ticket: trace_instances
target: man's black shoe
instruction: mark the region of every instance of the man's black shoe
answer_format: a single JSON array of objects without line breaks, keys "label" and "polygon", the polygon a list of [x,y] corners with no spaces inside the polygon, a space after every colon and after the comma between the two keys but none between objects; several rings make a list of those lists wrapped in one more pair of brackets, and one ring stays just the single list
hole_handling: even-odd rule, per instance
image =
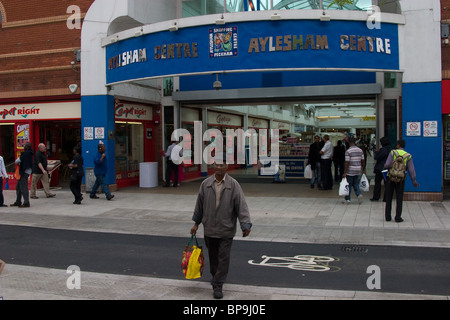
[{"label": "man's black shoe", "polygon": [[216,299],[221,299],[223,298],[223,294],[221,290],[214,290],[213,298],[214,297]]},{"label": "man's black shoe", "polygon": [[395,221],[395,222],[400,223],[404,221],[402,218],[397,218],[396,216]]}]

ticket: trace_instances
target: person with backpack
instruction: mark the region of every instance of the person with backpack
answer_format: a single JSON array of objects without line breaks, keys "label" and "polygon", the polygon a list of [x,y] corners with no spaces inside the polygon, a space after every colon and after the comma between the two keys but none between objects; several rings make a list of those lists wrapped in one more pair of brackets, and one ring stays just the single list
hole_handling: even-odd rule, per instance
[{"label": "person with backpack", "polygon": [[416,174],[412,158],[412,156],[404,150],[405,144],[405,140],[397,140],[397,149],[392,150],[389,154],[384,166],[388,171],[386,183],[386,198],[385,217],[386,221],[391,221],[391,213],[393,193],[396,192],[396,210],[395,221],[398,223],[405,221],[401,218],[402,212],[402,206],[406,173],[408,172],[415,188],[419,186],[419,184],[416,180]]}]

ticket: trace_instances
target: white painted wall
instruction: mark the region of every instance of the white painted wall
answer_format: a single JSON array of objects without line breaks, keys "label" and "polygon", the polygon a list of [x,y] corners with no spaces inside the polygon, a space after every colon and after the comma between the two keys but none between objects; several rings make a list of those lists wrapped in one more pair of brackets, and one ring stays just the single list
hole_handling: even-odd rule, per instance
[{"label": "white painted wall", "polygon": [[441,59],[440,16],[440,0],[400,0],[403,15],[407,24],[399,26],[400,65],[400,69],[405,71],[403,77],[403,83],[432,82],[437,82],[441,81]]},{"label": "white painted wall", "polygon": [[[102,39],[107,37],[111,22],[117,19],[124,18],[143,24],[148,24],[176,18],[177,0],[96,0],[91,6],[87,13],[83,23],[81,43],[81,92],[82,96],[96,95],[105,95],[109,93],[105,86],[106,80],[106,64],[105,49],[102,45]],[[152,90],[144,89],[139,90],[134,87],[126,86],[122,88],[116,88],[116,93],[121,95],[129,91],[130,97],[134,97],[139,100],[147,99],[152,102],[159,97]]]}]

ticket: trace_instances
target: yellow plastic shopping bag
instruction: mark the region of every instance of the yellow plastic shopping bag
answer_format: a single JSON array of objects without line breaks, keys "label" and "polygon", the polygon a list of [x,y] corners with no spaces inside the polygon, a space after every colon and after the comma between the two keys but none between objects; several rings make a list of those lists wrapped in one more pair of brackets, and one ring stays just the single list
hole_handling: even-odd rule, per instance
[{"label": "yellow plastic shopping bag", "polygon": [[[203,272],[204,264],[204,257],[202,247],[198,245],[197,239],[195,235],[191,235],[191,238],[188,244],[185,248],[183,252],[181,265],[183,273],[186,279],[196,279],[201,277]],[[193,239],[195,238],[196,245],[192,245]]]}]

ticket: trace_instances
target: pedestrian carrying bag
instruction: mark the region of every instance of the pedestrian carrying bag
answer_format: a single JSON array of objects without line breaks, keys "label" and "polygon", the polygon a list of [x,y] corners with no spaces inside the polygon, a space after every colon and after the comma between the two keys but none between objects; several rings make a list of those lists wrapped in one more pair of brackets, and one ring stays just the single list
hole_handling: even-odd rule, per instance
[{"label": "pedestrian carrying bag", "polygon": [[361,191],[365,192],[369,192],[370,186],[369,181],[366,176],[367,175],[363,174],[360,181],[360,185],[359,186]]},{"label": "pedestrian carrying bag", "polygon": [[20,173],[20,168],[17,164],[16,166],[14,176],[16,180],[19,180],[21,176]]},{"label": "pedestrian carrying bag", "polygon": [[[197,239],[195,235],[191,235],[191,238],[189,242],[185,247],[182,257],[181,265],[182,271],[186,279],[196,279],[201,277],[203,272],[204,266],[204,256],[202,247],[198,243]],[[193,241],[195,238],[195,245],[193,245]]]},{"label": "pedestrian carrying bag", "polygon": [[348,196],[349,194],[349,184],[346,178],[343,178],[341,181],[339,188],[339,196]]},{"label": "pedestrian carrying bag", "polygon": [[308,164],[305,169],[304,174],[304,178],[309,179],[313,178],[312,177],[312,171],[311,166],[312,165]]}]

